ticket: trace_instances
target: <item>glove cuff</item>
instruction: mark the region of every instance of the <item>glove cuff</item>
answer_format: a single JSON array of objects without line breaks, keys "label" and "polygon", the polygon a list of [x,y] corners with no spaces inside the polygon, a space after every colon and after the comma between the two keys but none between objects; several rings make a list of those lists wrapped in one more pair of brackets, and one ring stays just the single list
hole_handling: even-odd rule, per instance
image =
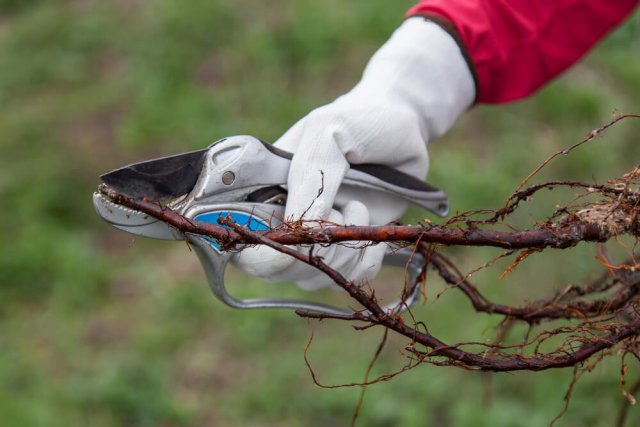
[{"label": "glove cuff", "polygon": [[437,24],[420,17],[408,18],[393,34],[390,38],[373,56],[365,69],[361,80],[352,91],[340,98],[339,102],[347,102],[392,104],[413,111],[419,119],[424,140],[429,141],[442,135],[451,127],[457,118],[473,104],[476,93],[473,75],[458,45],[452,36]]}]

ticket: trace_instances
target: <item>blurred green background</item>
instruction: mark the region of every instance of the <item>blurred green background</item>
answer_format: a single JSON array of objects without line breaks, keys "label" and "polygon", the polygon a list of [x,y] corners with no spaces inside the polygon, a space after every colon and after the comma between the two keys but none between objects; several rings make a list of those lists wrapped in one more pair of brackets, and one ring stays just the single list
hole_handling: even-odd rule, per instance
[{"label": "blurred green background", "polygon": [[[359,388],[328,390],[315,387],[304,365],[303,350],[312,330],[316,334],[309,356],[323,384],[360,381],[383,331],[376,329],[356,333],[347,323],[305,321],[288,312],[232,311],[211,297],[197,259],[184,244],[135,239],[100,222],[90,202],[100,174],[123,164],[155,156],[200,148],[225,135],[251,134],[273,141],[303,114],[348,90],[357,80],[369,56],[389,36],[413,1],[355,0],[240,2],[229,0],[90,1],[0,0],[0,333],[0,425],[13,426],[322,426],[349,424],[359,393]],[[524,176],[548,155],[574,142],[610,118],[611,111],[640,113],[640,23],[637,14],[601,44],[586,60],[529,100],[506,106],[473,108],[443,140],[431,146],[431,182],[448,190],[453,206],[461,210],[497,207]],[[571,370],[490,375],[424,365],[393,380],[369,388],[359,420],[362,426],[545,426],[561,410]],[[476,275],[486,293],[499,301],[517,303],[546,294],[549,290],[596,276],[595,248],[581,246],[570,252],[554,252],[527,261],[507,281],[496,280],[506,263]],[[624,173],[640,159],[640,122],[623,122],[594,143],[551,165],[540,178],[604,180]],[[567,414],[557,426],[611,426],[623,399],[618,381],[619,359],[599,366],[579,382]],[[428,283],[430,300],[416,311],[435,334],[449,341],[491,339],[498,320],[474,313],[464,299],[452,291],[435,300],[443,285],[434,278]],[[525,208],[515,223],[530,226],[573,193],[558,191]],[[301,295],[293,285],[270,285],[235,274],[231,277],[241,292]],[[380,374],[402,367],[404,339],[393,337],[373,373]],[[498,252],[460,249],[446,251],[470,270]],[[632,409],[628,426],[640,424],[640,411]],[[407,221],[424,218],[424,212],[410,211]],[[637,365],[631,365],[630,381],[640,375]],[[340,297],[329,291],[319,296],[336,299]]]}]

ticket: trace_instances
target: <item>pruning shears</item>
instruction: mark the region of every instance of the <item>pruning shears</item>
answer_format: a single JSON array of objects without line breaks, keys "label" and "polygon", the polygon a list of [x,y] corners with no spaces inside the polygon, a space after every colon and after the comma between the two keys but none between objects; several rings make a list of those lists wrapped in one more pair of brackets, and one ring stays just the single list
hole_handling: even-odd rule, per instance
[{"label": "pruning shears", "polygon": [[[187,218],[218,225],[219,219],[230,218],[235,223],[253,231],[268,230],[279,225],[283,221],[287,192],[287,178],[292,154],[279,149],[252,136],[234,136],[218,140],[205,149],[130,164],[100,176],[103,182],[117,192],[132,198],[143,198],[149,201],[161,201],[170,209]],[[167,240],[188,240],[194,248],[205,271],[211,290],[220,301],[234,308],[287,308],[333,315],[348,315],[353,313],[332,306],[309,301],[265,298],[238,299],[229,294],[225,285],[225,270],[234,253],[222,249],[218,242],[207,236],[181,232],[169,224],[146,214],[115,203],[102,193],[96,192],[92,198],[97,214],[114,227],[136,235]],[[382,165],[360,164],[351,166],[344,178],[341,189],[350,187],[369,189],[399,197],[441,216],[448,213],[448,202],[444,192],[400,171]],[[420,293],[419,277],[422,271],[424,260],[420,254],[405,249],[387,252],[384,265],[406,267],[408,290],[404,298],[385,307],[387,311],[399,312],[411,305]]]}]

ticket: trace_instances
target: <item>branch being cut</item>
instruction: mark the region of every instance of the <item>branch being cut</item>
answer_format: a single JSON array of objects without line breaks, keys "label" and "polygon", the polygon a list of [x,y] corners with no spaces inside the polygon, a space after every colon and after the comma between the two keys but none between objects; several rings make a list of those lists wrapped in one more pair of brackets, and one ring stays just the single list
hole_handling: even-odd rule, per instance
[{"label": "branch being cut", "polygon": [[[637,235],[640,229],[637,218],[632,222],[621,227],[615,227],[586,219],[577,218],[530,230],[509,232],[479,229],[473,226],[462,229],[447,226],[427,225],[410,226],[398,225],[376,226],[349,226],[301,227],[297,224],[292,225],[287,223],[269,231],[255,232],[270,241],[285,245],[316,244],[329,244],[367,241],[378,242],[400,242],[413,243],[419,241],[450,246],[484,246],[511,249],[535,249],[554,248],[563,249],[571,247],[581,242],[606,242],[614,234],[623,234],[629,232]],[[110,198],[112,202],[147,214],[171,225],[183,233],[193,233],[212,237],[225,247],[232,247],[239,244],[258,243],[256,239],[221,226],[186,218],[166,207],[143,199],[134,199],[116,192],[102,184],[99,191]]]}]

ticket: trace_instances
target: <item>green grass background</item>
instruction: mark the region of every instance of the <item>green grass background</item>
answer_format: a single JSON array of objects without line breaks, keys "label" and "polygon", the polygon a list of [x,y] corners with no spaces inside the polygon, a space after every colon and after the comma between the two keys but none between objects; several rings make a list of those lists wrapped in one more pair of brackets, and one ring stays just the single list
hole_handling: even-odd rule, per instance
[{"label": "green grass background", "polygon": [[[309,356],[323,384],[359,381],[383,331],[358,332],[341,322],[309,322],[284,311],[233,311],[211,297],[197,259],[184,244],[135,239],[100,222],[90,202],[100,174],[130,161],[198,148],[226,135],[251,134],[273,141],[306,112],[351,88],[369,57],[400,22],[411,1],[355,0],[295,1],[170,0],[90,1],[0,0],[0,351],[0,426],[324,426],[348,424],[359,394],[358,388],[328,390],[315,387],[303,363],[303,349],[312,331],[316,334]],[[532,167],[552,153],[580,139],[592,129],[609,120],[612,110],[640,113],[640,24],[637,14],[577,66],[529,100],[505,106],[473,108],[444,139],[432,145],[430,181],[448,191],[453,206],[460,210],[497,207]],[[362,426],[544,426],[560,411],[571,370],[490,375],[424,365],[393,380],[370,387],[359,419]],[[581,246],[570,252],[554,252],[529,260],[505,282],[496,280],[504,264],[476,276],[486,293],[500,301],[516,303],[542,295],[554,288],[584,281],[597,273],[593,247]],[[553,164],[539,178],[605,180],[627,171],[640,159],[640,122],[623,122],[594,143]],[[611,426],[621,402],[618,359],[600,365],[579,383],[567,414],[557,426]],[[474,313],[464,299],[452,291],[435,300],[443,285],[434,279],[429,282],[430,303],[416,310],[433,332],[447,340],[491,339],[498,320]],[[526,227],[572,195],[558,191],[525,208],[515,222]],[[270,285],[235,274],[231,279],[241,292],[302,295],[293,285]],[[373,372],[379,374],[402,367],[404,339],[393,337]],[[446,251],[469,269],[488,260],[496,251],[454,249]],[[633,407],[628,425],[640,424],[640,412]],[[424,212],[411,210],[408,221],[424,218]],[[628,374],[632,379],[640,375],[635,363]]]}]

